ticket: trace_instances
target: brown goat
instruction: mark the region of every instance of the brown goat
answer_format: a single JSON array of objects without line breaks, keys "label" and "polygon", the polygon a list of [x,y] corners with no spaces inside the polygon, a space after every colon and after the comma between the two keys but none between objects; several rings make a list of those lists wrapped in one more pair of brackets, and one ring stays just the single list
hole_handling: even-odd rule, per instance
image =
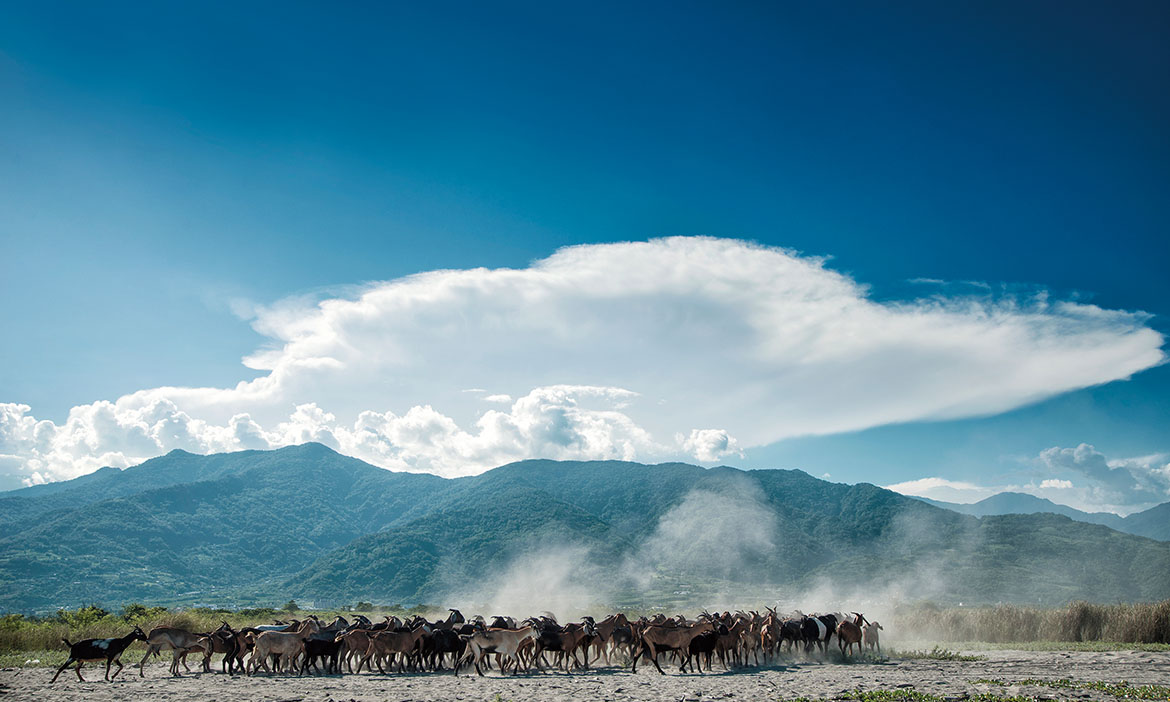
[{"label": "brown goat", "polygon": [[383,659],[387,660],[389,665],[393,665],[395,656],[399,656],[398,661],[399,673],[403,673],[405,668],[404,664],[408,656],[416,650],[419,640],[426,634],[430,634],[432,630],[428,624],[424,624],[415,630],[404,632],[382,631],[369,634],[369,643],[365,655],[359,663],[357,671],[359,674],[364,664],[372,670],[371,658],[374,658],[380,673],[386,674],[382,663]]},{"label": "brown goat", "polygon": [[854,613],[855,617],[853,621],[840,621],[836,630],[839,646],[843,655],[850,655],[852,646],[857,645],[860,652],[863,633],[861,626],[867,622],[861,614]]},{"label": "brown goat", "polygon": [[707,621],[691,626],[673,626],[647,625],[640,631],[638,649],[633,658],[632,672],[636,672],[637,661],[644,655],[649,656],[659,673],[665,675],[658,662],[658,655],[665,651],[678,651],[684,660],[680,670],[685,672],[685,667],[691,658],[688,650],[691,639],[704,632],[714,630],[711,622]]}]

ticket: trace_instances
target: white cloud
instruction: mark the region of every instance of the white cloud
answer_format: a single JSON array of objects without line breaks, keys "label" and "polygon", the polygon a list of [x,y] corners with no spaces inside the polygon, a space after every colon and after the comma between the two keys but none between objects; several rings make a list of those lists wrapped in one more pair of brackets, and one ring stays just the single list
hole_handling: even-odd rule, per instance
[{"label": "white cloud", "polygon": [[482,398],[487,402],[510,404],[513,400],[511,396],[506,394],[493,394]]},{"label": "white cloud", "polygon": [[1147,509],[1170,499],[1170,456],[1162,454],[1131,458],[1109,459],[1090,444],[1081,444],[1074,448],[1053,447],[1044,451],[1032,462],[1046,474],[1058,476],[1020,484],[979,485],[974,483],[930,477],[889,485],[888,489],[904,494],[960,503],[971,503],[1001,492],[1016,492],[1025,493],[1088,512],[1111,512],[1123,515]]},{"label": "white cloud", "polygon": [[[1146,507],[1170,500],[1170,456],[1163,454],[1140,457],[1109,459],[1092,445],[1083,443],[1074,448],[1054,447],[1041,452],[1036,462],[1040,468],[1049,473],[1074,477],[1084,484],[1085,500],[1096,504],[1109,505],[1111,510]],[[1050,479],[1041,484],[1052,482],[1071,482],[1067,480]]]},{"label": "white cloud", "polygon": [[906,495],[922,497],[943,501],[964,504],[973,503],[991,496],[1003,490],[991,488],[964,481],[954,481],[939,477],[927,477],[884,486],[888,489]]},{"label": "white cloud", "polygon": [[[244,362],[268,373],[230,388],[155,388],[73,409],[64,424],[38,421],[25,404],[0,406],[0,454],[18,457],[22,477],[68,478],[104,465],[126,465],[174,448],[217,452],[316,439],[386,467],[456,474],[474,473],[503,460],[536,456],[662,459],[688,455],[707,461],[789,437],[850,431],[896,422],[953,418],[1000,412],[1065,391],[1120,379],[1164,361],[1161,335],[1146,325],[1147,316],[1074,303],[980,293],[891,303],[873,301],[862,284],[825,267],[825,261],[731,239],[675,238],[647,242],[570,247],[523,269],[435,271],[363,287],[346,298],[295,298],[268,306],[244,305],[253,327],[270,340]],[[508,411],[482,411],[484,400],[508,403]]]},{"label": "white cloud", "polygon": [[715,462],[727,456],[734,455],[743,456],[742,452],[737,447],[738,441],[724,430],[720,429],[696,429],[691,431],[690,436],[676,435],[676,441],[686,453],[703,462]]}]

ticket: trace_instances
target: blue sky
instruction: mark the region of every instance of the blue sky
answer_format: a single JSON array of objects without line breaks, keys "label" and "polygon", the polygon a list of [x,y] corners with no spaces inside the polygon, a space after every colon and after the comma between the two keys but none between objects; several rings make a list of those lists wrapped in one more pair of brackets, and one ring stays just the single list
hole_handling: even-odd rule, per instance
[{"label": "blue sky", "polygon": [[[1170,301],[1167,231],[1170,224],[1170,53],[1165,3],[886,3],[629,4],[203,4],[165,9],[134,3],[11,6],[0,31],[0,286],[6,342],[0,346],[0,401],[27,406],[0,448],[0,487],[67,476],[104,459],[115,463],[150,453],[150,441],[93,439],[92,422],[58,451],[74,468],[54,467],[27,418],[65,425],[71,410],[161,387],[230,388],[271,371],[241,366],[241,359],[287,343],[288,319],[310,317],[318,299],[356,300],[379,282],[443,269],[525,269],[569,246],[699,236],[733,239],[829,259],[826,269],[864,287],[863,298],[878,307],[928,298],[956,302],[976,296],[994,307],[1037,297],[1151,315],[1109,323],[1165,333]],[[737,465],[798,467],[841,480],[890,484],[931,477],[993,488],[1068,479],[1080,492],[1047,491],[1054,500],[1119,507],[1150,503],[1166,464],[1169,372],[1148,358],[1130,378],[1101,366],[1019,397],[967,404],[950,413],[925,405],[856,417],[825,416],[821,436],[803,438],[742,421],[744,438],[700,454]],[[369,380],[389,383],[361,409],[305,391],[275,400],[262,432],[287,419],[284,437],[307,435],[289,415],[308,401],[352,426],[360,409],[402,416],[422,405],[466,428],[484,409],[460,404],[458,392],[396,391],[392,372],[379,365]],[[466,360],[468,382],[481,370],[514,400],[551,384],[624,388],[649,399],[660,387],[609,366],[568,365],[563,378],[549,370],[527,379],[501,352]],[[1127,502],[1098,490],[1084,462],[1057,465],[1045,450],[1084,445],[1149,488]],[[167,395],[185,416],[219,426],[237,413],[264,414],[251,405],[217,410]],[[714,410],[701,424],[647,428],[658,447],[691,430],[738,432]],[[623,398],[593,390],[596,412],[622,412]],[[623,445],[641,460],[660,456],[626,434]],[[712,318],[695,333],[739,338]],[[162,420],[112,413],[118,427]],[[427,469],[397,453],[383,465]],[[699,356],[666,367],[692,374]],[[711,301],[687,296],[686,316]],[[960,374],[947,386],[981,382]],[[633,412],[639,428],[656,423]]]}]

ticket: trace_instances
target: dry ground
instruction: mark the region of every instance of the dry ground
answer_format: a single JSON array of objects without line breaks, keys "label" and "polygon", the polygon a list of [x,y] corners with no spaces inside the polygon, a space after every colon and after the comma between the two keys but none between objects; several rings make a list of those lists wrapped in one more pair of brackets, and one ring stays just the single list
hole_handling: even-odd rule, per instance
[{"label": "dry ground", "polygon": [[[698,674],[681,675],[671,669],[662,677],[651,666],[632,674],[624,669],[604,669],[592,673],[551,674],[511,677],[439,674],[367,675],[312,677],[225,676],[217,673],[169,678],[165,662],[148,666],[145,680],[129,665],[115,683],[104,683],[100,669],[90,664],[83,671],[91,682],[82,683],[68,670],[51,687],[52,668],[11,668],[0,670],[0,700],[26,700],[108,702],[119,700],[170,702],[195,699],[203,702],[292,701],[494,700],[567,702],[571,700],[779,700],[803,697],[831,699],[852,690],[897,689],[918,691],[948,698],[960,698],[985,693],[1032,696],[1045,699],[1118,701],[1117,697],[1095,690],[1022,687],[1013,683],[1028,679],[1121,682],[1170,685],[1170,652],[1127,651],[1081,652],[999,650],[978,652],[989,660],[973,662],[894,658],[887,661],[862,663],[802,662],[730,673]],[[979,678],[1003,680],[1007,686],[976,682]]]}]

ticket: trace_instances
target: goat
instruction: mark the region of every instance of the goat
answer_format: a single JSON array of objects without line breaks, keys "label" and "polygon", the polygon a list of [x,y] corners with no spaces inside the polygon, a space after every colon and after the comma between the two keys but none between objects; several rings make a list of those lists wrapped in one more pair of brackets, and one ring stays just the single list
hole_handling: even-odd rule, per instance
[{"label": "goat", "polygon": [[855,622],[843,621],[838,624],[836,632],[838,639],[839,647],[843,655],[850,655],[852,646],[856,644],[861,650],[862,630]]},{"label": "goat", "polygon": [[144,665],[152,654],[158,656],[163,649],[170,649],[174,652],[170,670],[172,676],[180,676],[178,670],[179,662],[185,658],[185,653],[191,649],[201,649],[206,645],[200,642],[207,639],[206,635],[192,633],[185,630],[171,627],[154,627],[146,637],[147,649],[139,665],[140,671],[140,677],[144,677]]},{"label": "goat", "polygon": [[388,664],[392,666],[396,655],[402,656],[398,659],[399,674],[405,672],[404,667],[407,657],[417,649],[420,639],[431,632],[430,624],[424,622],[421,626],[413,630],[391,632],[387,631],[373,633],[369,638],[369,645],[364,657],[359,663],[357,671],[359,674],[364,664],[372,669],[371,658],[374,658],[380,673],[385,674],[382,663],[383,658],[388,659]]},{"label": "goat", "polygon": [[872,650],[875,646],[879,655],[881,653],[879,636],[878,631],[884,629],[878,622],[874,621],[866,623],[862,630],[862,638],[863,648],[868,648]]},{"label": "goat", "polygon": [[495,616],[492,620],[491,624],[489,628],[494,629],[509,629],[514,630],[517,628],[516,623],[514,618],[506,616]]},{"label": "goat", "polygon": [[275,620],[273,625],[260,625],[252,628],[260,632],[268,632],[268,631],[285,633],[290,632],[294,632],[302,625],[299,620],[293,619],[291,623],[285,623],[279,620]]},{"label": "goat", "polygon": [[467,650],[455,666],[454,673],[458,675],[458,669],[469,660],[473,660],[477,673],[483,677],[481,663],[487,655],[494,653],[500,656],[500,671],[504,674],[510,659],[513,663],[513,673],[520,662],[516,657],[522,645],[526,642],[538,638],[540,634],[538,628],[530,625],[521,629],[491,629],[461,636],[467,643]]},{"label": "goat", "polygon": [[352,661],[356,657],[363,656],[370,646],[370,637],[375,630],[363,629],[353,629],[337,635],[334,640],[342,645],[343,657],[349,672],[353,673]]},{"label": "goat", "polygon": [[305,642],[305,657],[301,667],[302,674],[310,667],[317,671],[316,660],[321,659],[325,672],[337,672],[339,668],[339,659],[342,645],[337,639],[337,635],[352,628],[347,620],[338,615],[327,625],[323,626]]},{"label": "goat", "polygon": [[708,671],[710,671],[712,654],[715,650],[720,636],[728,631],[725,625],[720,623],[714,630],[701,633],[694,636],[690,641],[687,648],[688,662],[693,660],[692,671],[696,666],[701,675],[703,672],[703,661],[705,657]]},{"label": "goat", "polygon": [[459,636],[460,632],[452,628],[443,628],[434,630],[430,638],[431,667],[435,670],[442,670],[443,662],[445,654],[451,654],[453,664],[463,654],[466,648],[466,642]]},{"label": "goat", "polygon": [[780,623],[779,638],[777,644],[777,651],[779,651],[786,641],[788,645],[788,653],[792,652],[797,642],[802,641],[803,637],[802,630],[802,620],[793,618],[784,620]]},{"label": "goat", "polygon": [[615,649],[619,642],[615,639],[619,638],[626,642],[632,641],[632,636],[626,636],[621,633],[615,638],[615,631],[624,628],[629,632],[629,622],[624,613],[618,613],[607,617],[600,623],[594,624],[595,636],[590,646],[595,650],[594,662],[604,657],[605,663],[609,664],[609,652]]},{"label": "goat", "polygon": [[679,670],[685,673],[685,667],[690,660],[689,645],[692,638],[705,632],[713,630],[713,624],[708,621],[689,627],[650,625],[646,626],[639,634],[638,649],[633,658],[632,672],[636,672],[637,660],[644,655],[649,656],[659,673],[665,675],[658,662],[658,656],[665,651],[678,651],[686,657]]},{"label": "goat", "polygon": [[319,639],[314,637],[305,641],[304,648],[304,660],[301,667],[302,674],[310,667],[317,671],[316,661],[320,660],[325,674],[340,672],[339,660],[342,642],[332,637],[325,639]]},{"label": "goat", "polygon": [[856,644],[861,651],[862,634],[862,626],[868,623],[862,614],[853,611],[854,619],[850,621],[842,615],[836,615],[842,619],[838,625],[836,631],[838,638],[839,646],[844,655],[849,655],[852,646]]},{"label": "goat", "polygon": [[819,647],[824,654],[826,644],[829,634],[825,623],[816,617],[808,616],[803,616],[801,620],[801,637],[805,645],[805,652],[810,653],[814,647]]},{"label": "goat", "polygon": [[435,629],[451,629],[466,622],[465,618],[458,609],[450,608],[448,617],[444,620],[440,622],[436,622],[434,626]]},{"label": "goat", "polygon": [[[62,641],[68,646],[70,650],[68,659],[58,669],[50,682],[53,683],[64,669],[76,662],[75,672],[81,682],[86,682],[80,672],[83,662],[106,660],[105,680],[111,681],[122,671],[123,667],[120,657],[124,650],[134,642],[139,640],[143,641],[147,640],[147,635],[136,625],[133,630],[125,636],[120,638],[88,639],[73,643],[62,637]],[[117,663],[118,669],[110,676],[111,663]]]},{"label": "goat", "polygon": [[[589,664],[588,645],[591,641],[595,632],[591,623],[587,621],[582,624],[570,624],[564,627],[557,626],[554,620],[546,620],[541,627],[540,635],[537,640],[533,657],[541,668],[539,661],[545,651],[551,651],[557,654],[557,663],[568,672],[568,661],[571,656],[574,667],[587,669]],[[585,648],[584,665],[577,659],[577,650]]]},{"label": "goat", "polygon": [[295,662],[304,651],[306,640],[321,629],[318,622],[311,618],[304,621],[296,632],[285,632],[264,631],[257,636],[254,649],[246,667],[246,674],[256,673],[261,665],[269,674],[276,672],[268,668],[268,657],[273,654],[281,656],[277,668],[286,669],[295,668]]},{"label": "goat", "polygon": [[815,615],[815,618],[824,625],[825,629],[822,650],[827,649],[832,637],[836,632],[837,626],[840,622],[847,619],[843,616],[839,616],[835,614],[829,613],[827,614]]},{"label": "goat", "polygon": [[210,634],[198,633],[194,635],[199,637],[193,645],[184,649],[178,653],[179,662],[181,663],[187,672],[192,672],[187,663],[187,657],[193,653],[199,653],[203,654],[203,664],[204,672],[210,672],[209,667],[209,662],[212,654],[213,644]]},{"label": "goat", "polygon": [[223,672],[229,674],[233,671],[235,659],[234,655],[239,644],[236,633],[225,620],[220,627],[208,635],[211,644],[203,660],[203,672],[211,672],[210,661],[213,653],[220,653],[224,654],[221,668]]}]

